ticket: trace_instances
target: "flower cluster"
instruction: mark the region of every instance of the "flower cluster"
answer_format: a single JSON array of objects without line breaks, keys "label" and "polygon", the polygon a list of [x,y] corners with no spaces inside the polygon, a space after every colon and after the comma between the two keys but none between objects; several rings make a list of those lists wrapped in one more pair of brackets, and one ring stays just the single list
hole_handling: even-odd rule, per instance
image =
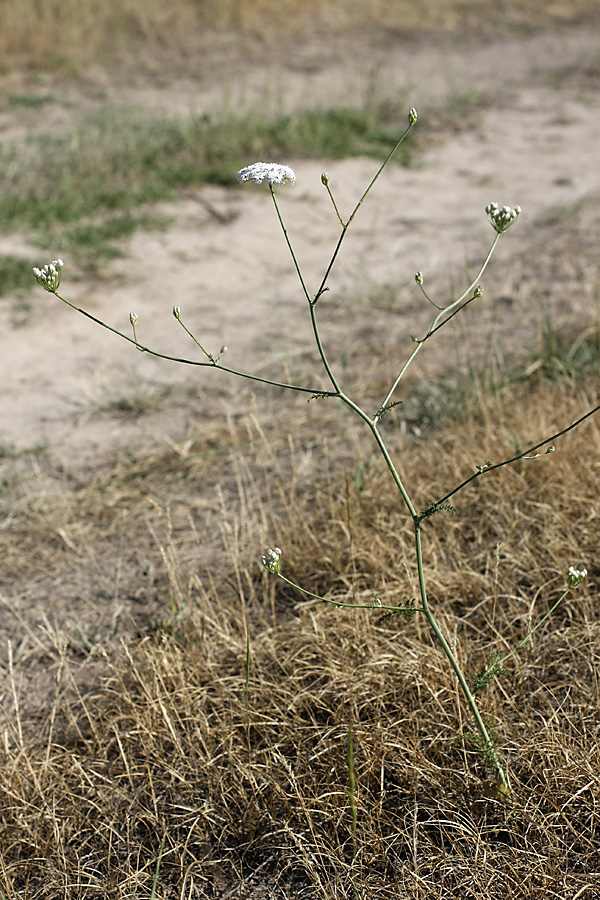
[{"label": "flower cluster", "polygon": [[262,565],[271,573],[276,575],[279,574],[281,566],[281,554],[282,552],[280,548],[268,549],[265,556],[261,558]]},{"label": "flower cluster", "polygon": [[579,585],[585,578],[588,574],[586,569],[578,570],[571,566],[567,571],[566,576],[567,584],[570,589],[575,587]]},{"label": "flower cluster", "polygon": [[55,293],[59,287],[62,275],[63,265],[62,259],[54,259],[51,263],[47,264],[41,269],[34,267],[32,271],[34,276],[40,285],[46,290],[50,292]]},{"label": "flower cluster", "polygon": [[495,230],[500,234],[507,230],[517,219],[521,211],[519,206],[512,208],[508,206],[499,207],[497,203],[490,203],[485,209],[490,222]]},{"label": "flower cluster", "polygon": [[257,162],[240,170],[237,174],[237,180],[241,183],[248,181],[258,184],[265,182],[271,185],[276,184],[285,184],[287,180],[293,185],[296,180],[295,174],[291,168],[287,166],[274,163]]}]

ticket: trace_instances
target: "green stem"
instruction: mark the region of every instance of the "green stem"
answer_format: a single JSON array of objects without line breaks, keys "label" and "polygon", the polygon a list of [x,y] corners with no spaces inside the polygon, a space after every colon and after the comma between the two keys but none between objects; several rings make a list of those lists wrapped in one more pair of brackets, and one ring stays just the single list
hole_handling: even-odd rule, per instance
[{"label": "green stem", "polygon": [[434,319],[424,339],[418,343],[399,373],[379,408],[387,406],[398,385],[406,371],[429,336],[449,321],[453,316],[449,316],[443,323],[439,324],[442,317],[447,313],[451,312],[463,302],[470,292],[474,290],[485,271],[490,261],[500,236],[496,234],[486,258],[476,276],[463,294],[456,300],[447,306],[440,309],[440,311]]},{"label": "green stem", "polygon": [[351,721],[348,726],[348,748],[347,761],[349,777],[349,796],[351,812],[352,829],[353,861],[357,858],[357,816],[356,793],[354,761],[354,753],[353,730]]},{"label": "green stem", "polygon": [[415,123],[415,121],[410,122],[408,126],[383,162],[375,175],[357,203],[346,224],[346,229],[348,228],[370,191],[382,173],[384,169],[390,161],[404,140]]},{"label": "green stem", "polygon": [[439,505],[444,503],[450,498],[476,479],[492,471],[522,459],[547,444],[551,444],[560,437],[574,429],[584,421],[600,411],[600,404],[598,404],[571,424],[563,429],[531,446],[525,450],[499,463],[490,465],[472,475],[437,501],[434,505]]},{"label": "green stem", "polygon": [[[272,185],[270,185],[271,194],[277,215],[300,282],[304,293],[309,305],[313,331],[319,353],[324,367],[335,391],[336,396],[340,394],[340,389],[326,356],[324,348],[321,341],[314,307],[316,300],[312,301],[298,261],[290,239],[281,213],[278,205],[274,189]],[[324,287],[324,283],[335,258],[345,231],[345,227],[337,246],[320,289],[321,294]],[[318,291],[317,298],[320,295]]]},{"label": "green stem", "polygon": [[205,355],[212,365],[216,365],[217,363],[214,358],[202,345],[184,323],[178,315],[177,320],[183,329],[199,348],[204,355]]},{"label": "green stem", "polygon": [[330,198],[332,203],[338,219],[344,229],[344,223],[336,203],[331,190],[328,183],[326,183],[325,186]]},{"label": "green stem", "polygon": [[278,387],[319,396],[336,397],[338,393],[317,388],[305,387],[280,382],[236,370],[215,362],[207,362],[177,357],[159,352],[142,344],[115,328],[109,325],[92,314],[74,304],[55,292],[56,297],[68,306],[107,330],[132,344],[139,350],[155,357],[187,365],[214,368],[242,378]]},{"label": "green stem", "polygon": [[[423,567],[419,517],[393,463],[386,446],[377,429],[377,420],[370,417],[341,390],[329,364],[320,337],[315,308],[319,298],[325,290],[326,283],[349,226],[369,192],[410,128],[410,125],[382,165],[361,197],[346,224],[342,224],[342,231],[319,288],[312,302],[281,215],[272,186],[271,192],[279,220],[303,290],[309,302],[313,331],[322,362],[337,396],[368,424],[385,462],[412,518],[415,534],[419,582],[423,611],[455,673],[472,712],[490,757],[494,762],[499,782],[508,787],[506,776],[499,761],[497,752],[461,668],[428,605]],[[497,234],[485,260],[474,280],[461,297],[439,312],[429,330],[427,337],[440,327],[440,319],[456,310],[476,285],[488,264],[499,238]],[[373,608],[364,605],[340,603],[321,597],[303,589],[279,574],[280,578],[306,595],[345,608]],[[401,371],[381,406],[386,406],[406,369],[423,344],[421,341]],[[407,609],[380,607],[392,611],[407,611]],[[451,314],[441,325],[450,320]]]},{"label": "green stem", "polygon": [[420,608],[412,606],[400,607],[384,606],[378,603],[364,604],[351,604],[329,598],[323,597],[312,592],[291,581],[279,572],[276,576],[292,587],[305,595],[327,603],[336,607],[355,609],[376,609],[385,612],[410,613],[423,612],[424,610]]},{"label": "green stem", "polygon": [[326,284],[340,249],[347,230],[370,191],[381,175],[384,169],[390,161],[414,124],[414,122],[411,122],[381,165],[357,203],[346,223],[344,223],[340,215],[334,201],[334,205],[342,226],[342,231],[339,238],[318,290],[313,299],[311,304],[316,305],[320,297],[326,291]]},{"label": "green stem", "polygon": [[311,303],[311,298],[309,293],[299,264],[290,239],[282,216],[278,205],[273,185],[269,184],[270,191],[278,218],[289,250],[299,279],[304,293],[309,303]]},{"label": "green stem", "polygon": [[501,765],[495,745],[489,734],[487,727],[480,713],[474,697],[454,653],[448,643],[429,607],[424,576],[420,525],[415,523],[415,544],[420,593],[424,613],[450,664],[455,673],[476,722],[479,731],[486,745],[490,756],[493,760],[499,783],[509,788],[508,780],[505,772]]}]

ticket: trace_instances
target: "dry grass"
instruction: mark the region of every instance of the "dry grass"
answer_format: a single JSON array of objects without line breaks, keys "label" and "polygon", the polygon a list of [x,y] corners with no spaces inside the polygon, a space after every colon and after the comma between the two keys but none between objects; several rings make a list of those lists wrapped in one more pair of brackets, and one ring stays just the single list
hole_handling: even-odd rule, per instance
[{"label": "dry grass", "polygon": [[192,55],[218,32],[236,39],[236,53],[245,39],[265,45],[273,46],[310,35],[318,34],[329,40],[340,35],[386,32],[412,35],[430,31],[489,32],[493,29],[529,30],[581,21],[597,13],[597,4],[592,0],[572,0],[568,3],[546,3],[541,0],[515,0],[507,5],[479,0],[447,0],[443,3],[414,3],[409,0],[370,0],[358,4],[353,0],[207,0],[174,0],[168,3],[150,0],[47,0],[42,5],[34,0],[3,0],[0,51],[5,62],[27,61],[34,66],[56,65],[78,69],[91,63],[117,59],[133,68],[151,63],[149,55],[158,54],[164,63],[164,54],[184,53],[188,65],[192,64]]},{"label": "dry grass", "polygon": [[[331,412],[311,403],[290,444],[286,415],[267,437],[257,423],[214,430],[184,448],[102,474],[69,496],[15,509],[10,541],[24,563],[41,544],[55,564],[54,584],[76,566],[82,578],[92,578],[100,559],[120,561],[120,600],[140,604],[135,626],[98,627],[99,603],[112,611],[115,597],[89,584],[97,615],[73,628],[66,611],[21,634],[3,673],[3,704],[6,710],[1,764],[0,889],[9,898],[150,896],[163,840],[156,897],[479,898],[597,898],[600,629],[598,625],[596,499],[600,492],[599,424],[593,420],[563,440],[554,456],[482,479],[460,497],[458,517],[433,517],[424,532],[431,598],[469,673],[478,671],[490,650],[510,648],[561,593],[566,566],[587,564],[590,578],[510,665],[510,673],[483,697],[486,715],[493,715],[516,791],[510,807],[485,797],[486,772],[470,748],[456,737],[472,727],[446,663],[420,619],[378,621],[377,613],[334,610],[303,599],[259,569],[255,555],[267,541],[284,547],[285,573],[311,589],[348,599],[375,590],[393,604],[414,595],[411,536],[384,469],[363,445],[362,473],[348,469],[359,439],[344,421],[325,426]],[[511,433],[525,439],[552,430],[595,402],[598,386],[533,380],[495,394],[479,392],[472,416],[421,441],[400,436],[395,443],[408,484],[420,484],[423,505],[473,469],[473,447],[498,458],[511,449]],[[347,751],[348,726],[353,726],[359,853],[353,863]],[[142,559],[162,557],[162,568],[149,580],[141,575]],[[329,457],[329,443],[349,436],[348,457]],[[44,668],[43,690],[32,696],[34,665]],[[246,690],[247,638],[251,663]]]}]

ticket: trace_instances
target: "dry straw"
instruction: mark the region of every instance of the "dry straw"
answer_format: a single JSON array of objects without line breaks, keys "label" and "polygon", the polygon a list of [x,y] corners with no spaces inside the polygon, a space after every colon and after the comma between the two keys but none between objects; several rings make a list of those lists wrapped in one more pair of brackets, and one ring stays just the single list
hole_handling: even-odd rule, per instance
[{"label": "dry straw", "polygon": [[[343,402],[371,434],[380,459],[366,480],[347,481],[343,505],[330,486],[319,490],[308,505],[292,485],[280,498],[291,515],[297,508],[303,526],[294,528],[295,545],[269,549],[262,566],[279,580],[272,596],[272,623],[250,637],[247,606],[258,603],[258,582],[240,569],[233,576],[243,613],[214,607],[214,583],[195,582],[194,628],[177,633],[190,598],[181,586],[176,552],[162,548],[176,603],[173,625],[176,640],[144,641],[134,652],[126,647],[127,667],[113,669],[114,706],[104,707],[101,726],[92,700],[80,701],[85,717],[72,715],[83,745],[98,754],[97,768],[108,785],[117,774],[147,813],[148,829],[160,843],[158,854],[141,867],[132,863],[140,836],[120,823],[121,809],[108,824],[109,841],[137,874],[136,889],[170,863],[183,893],[193,888],[196,862],[185,862],[190,843],[198,861],[198,846],[247,848],[246,869],[278,872],[273,896],[285,896],[302,859],[302,884],[310,883],[320,896],[365,895],[443,897],[448,889],[466,896],[499,895],[498,865],[505,885],[538,884],[534,857],[519,859],[516,844],[501,845],[507,816],[512,816],[511,835],[536,833],[534,842],[564,854],[563,832],[551,831],[568,803],[576,804],[583,817],[573,835],[574,871],[580,872],[592,849],[591,826],[581,804],[590,803],[596,779],[583,750],[594,733],[593,715],[576,723],[571,712],[598,660],[590,649],[595,627],[585,599],[580,608],[586,627],[560,637],[561,666],[538,681],[535,648],[551,613],[564,607],[567,623],[576,614],[563,601],[588,575],[578,562],[579,542],[552,525],[555,506],[536,508],[535,473],[554,464],[554,446],[600,408],[572,413],[563,426],[540,420],[541,438],[522,449],[475,462],[466,479],[441,443],[420,447],[430,498],[425,501],[409,459],[396,458],[381,433],[400,383],[415,358],[449,322],[482,297],[480,279],[502,234],[516,222],[520,209],[490,204],[485,210],[495,233],[490,251],[473,281],[458,299],[439,305],[425,291],[422,272],[415,279],[435,311],[428,331],[413,338],[413,350],[374,410],[366,412],[343,390],[321,340],[316,311],[326,303],[327,282],[351,223],[397,148],[393,148],[346,220],[339,213],[327,174],[322,177],[342,230],[317,291],[308,290],[281,213],[274,185],[294,180],[288,167],[261,163],[242,171],[242,180],[266,181],[304,293],[328,387],[280,382],[233,370],[207,351],[185,326],[179,306],[172,313],[203,354],[200,360],[177,361],[226,371],[254,381],[306,394],[323,404]],[[524,805],[513,809],[509,771],[496,734],[505,716],[516,722],[520,703],[505,692],[477,700],[521,651],[528,661],[517,678],[524,697],[538,706],[545,734],[521,739],[540,759],[545,798],[570,796],[553,818],[537,804],[542,788],[529,781]],[[33,761],[19,791],[34,791],[40,809],[51,804],[43,785],[48,774],[65,769],[63,806],[83,776],[91,800],[87,814],[99,820],[104,813],[101,781],[80,775],[75,757],[49,744],[44,771]],[[46,290],[143,351],[172,360],[81,310],[57,293],[62,267],[59,260],[33,273]],[[468,780],[473,750],[490,773],[469,814],[464,811],[462,780]],[[477,433],[501,433],[503,410],[488,408],[483,420],[470,428],[467,449],[485,444]],[[475,523],[454,518],[457,494],[490,513]],[[577,769],[590,775],[584,786],[559,764],[559,726]],[[474,845],[485,855],[490,833],[495,834],[494,866],[482,861],[475,882],[469,861]],[[488,632],[497,648],[473,666],[472,637]],[[308,614],[279,622],[277,608],[294,603],[295,591],[309,598],[302,607]],[[166,791],[176,812],[169,835],[157,834]],[[496,547],[466,568],[465,544]],[[493,610],[489,609],[482,576],[496,570]],[[423,534],[430,558],[456,559],[441,576],[423,551]],[[428,803],[407,802],[424,778],[428,783]],[[515,610],[530,593],[528,615],[515,627]],[[524,522],[529,531],[527,562],[518,547]],[[196,778],[202,807],[189,806],[189,793]],[[224,532],[239,555],[239,536],[223,521]],[[157,786],[152,772],[171,772],[171,777]],[[492,474],[500,468],[506,476],[499,490]],[[396,146],[416,123],[416,110],[410,109],[408,128]],[[397,488],[396,501],[383,486],[385,479]],[[362,553],[357,535],[375,545]],[[10,739],[26,749],[18,727]],[[71,841],[84,824],[71,822]],[[436,857],[435,877],[424,850]],[[585,897],[587,883],[572,884]],[[557,468],[555,479],[574,475]],[[412,852],[410,880],[404,864]],[[589,486],[577,494],[585,505]],[[313,590],[297,585],[307,577]],[[330,607],[315,616],[316,604]]]}]

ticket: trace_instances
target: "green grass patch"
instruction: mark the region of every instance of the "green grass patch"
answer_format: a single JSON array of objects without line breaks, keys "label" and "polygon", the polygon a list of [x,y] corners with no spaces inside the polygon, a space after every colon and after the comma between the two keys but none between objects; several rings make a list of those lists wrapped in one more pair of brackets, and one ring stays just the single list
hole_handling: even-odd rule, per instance
[{"label": "green grass patch", "polygon": [[123,257],[122,243],[137,230],[156,231],[164,229],[170,220],[167,216],[136,214],[128,211],[114,214],[101,221],[91,222],[90,221],[70,223],[61,227],[50,228],[45,242],[53,241],[69,252],[78,265],[89,273],[95,273],[104,261]]},{"label": "green grass patch", "polygon": [[[103,236],[106,229],[122,229],[121,238],[141,223],[132,214],[141,204],[167,200],[178,190],[204,184],[234,186],[236,170],[259,159],[286,161],[301,157],[341,158],[363,154],[383,159],[405,128],[406,112],[381,104],[367,110],[343,108],[266,116],[256,112],[232,115],[160,118],[128,111],[108,109],[85,116],[76,131],[42,136],[1,146],[0,163],[3,173],[3,191],[0,197],[0,218],[5,229],[32,231],[54,245],[59,234],[67,243],[61,243],[61,252],[77,244],[107,243]],[[410,135],[397,153],[400,163],[409,164],[416,149]],[[97,217],[111,216],[111,225],[96,226]],[[65,228],[84,221],[87,225],[65,232]]]},{"label": "green grass patch", "polygon": [[0,296],[18,296],[30,292],[34,284],[32,273],[32,267],[37,263],[20,257],[9,255],[0,255]]},{"label": "green grass patch", "polygon": [[50,102],[54,101],[54,96],[49,94],[42,95],[36,94],[19,94],[17,95],[9,95],[7,99],[7,103],[9,107],[25,109],[38,109]]}]

